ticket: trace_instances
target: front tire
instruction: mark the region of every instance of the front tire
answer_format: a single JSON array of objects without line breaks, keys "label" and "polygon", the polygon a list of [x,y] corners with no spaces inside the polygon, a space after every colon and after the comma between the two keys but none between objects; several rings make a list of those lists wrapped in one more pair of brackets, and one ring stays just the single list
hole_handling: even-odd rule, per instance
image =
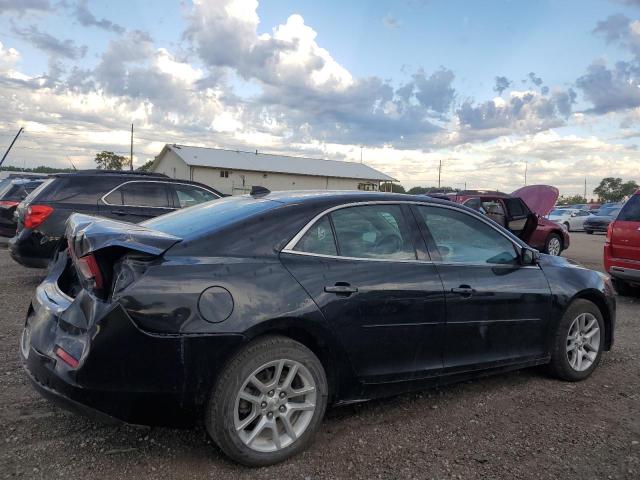
[{"label": "front tire", "polygon": [[569,232],[571,231],[569,222],[565,222],[564,225],[567,231]]},{"label": "front tire", "polygon": [[605,335],[604,321],[601,313],[597,306],[588,300],[578,299],[571,304],[560,321],[552,341],[552,357],[549,366],[550,372],[555,376],[563,380],[575,382],[583,380],[590,376],[600,362]]},{"label": "front tire", "polygon": [[585,230],[586,233],[590,235],[594,233],[592,230]]},{"label": "front tire", "polygon": [[634,290],[633,286],[626,282],[622,280],[616,279],[612,279],[613,285],[618,295],[623,296],[630,296],[634,294]]},{"label": "front tire", "polygon": [[545,252],[550,255],[557,256],[561,255],[562,249],[562,240],[560,236],[555,233],[550,233],[545,242]]},{"label": "front tire", "polygon": [[213,389],[206,412],[205,425],[211,437],[224,453],[239,463],[249,466],[265,466],[280,462],[300,452],[308,446],[320,425],[327,405],[328,389],[326,375],[321,363],[311,350],[290,338],[279,336],[269,336],[254,341],[237,353],[224,370]]}]

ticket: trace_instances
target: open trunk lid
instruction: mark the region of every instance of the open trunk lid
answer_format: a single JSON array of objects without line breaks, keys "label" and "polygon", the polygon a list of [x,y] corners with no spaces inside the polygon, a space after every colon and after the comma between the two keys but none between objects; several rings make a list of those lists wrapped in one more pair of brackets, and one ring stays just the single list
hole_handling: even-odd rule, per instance
[{"label": "open trunk lid", "polygon": [[543,217],[549,214],[555,205],[559,196],[559,190],[555,187],[547,185],[531,185],[520,188],[510,194],[513,196],[521,198],[527,205],[531,211]]},{"label": "open trunk lid", "polygon": [[110,247],[120,247],[152,255],[161,255],[174,245],[183,239],[176,236],[136,224],[93,216],[75,213],[67,219],[66,234],[67,242],[73,249],[76,256],[81,257],[98,250]]}]

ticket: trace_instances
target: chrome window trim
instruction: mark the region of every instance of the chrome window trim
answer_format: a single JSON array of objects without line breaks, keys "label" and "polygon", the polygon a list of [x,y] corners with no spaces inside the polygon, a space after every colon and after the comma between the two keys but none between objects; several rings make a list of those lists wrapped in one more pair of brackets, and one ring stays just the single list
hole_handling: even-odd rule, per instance
[{"label": "chrome window trim", "polygon": [[118,205],[112,204],[106,201],[105,198],[112,193],[125,185],[132,183],[160,183],[165,185],[169,185],[171,184],[188,186],[205,190],[213,195],[218,199],[222,198],[214,192],[198,185],[180,182],[171,182],[159,180],[129,180],[118,185],[103,195],[100,199],[104,205],[115,207],[130,207],[143,208],[166,209],[179,209],[183,207],[174,207],[170,206],[162,207],[154,206],[132,205],[126,204]]},{"label": "chrome window trim", "polygon": [[[448,262],[428,260],[420,260],[416,259],[410,260],[381,259],[371,258],[349,257],[320,254],[293,250],[295,247],[308,230],[314,226],[316,222],[326,215],[338,210],[358,206],[381,205],[415,205],[429,207],[443,208],[460,212],[466,214],[483,222],[505,238],[517,249],[523,248],[505,233],[500,230],[497,224],[479,214],[468,212],[456,206],[452,205],[437,204],[417,201],[396,201],[385,200],[379,201],[353,202],[332,207],[325,210],[318,214],[303,227],[285,246],[280,252],[283,253],[334,259],[341,259],[353,261],[370,261],[404,263],[413,263],[457,266],[462,265],[469,266],[473,266],[513,268],[515,265],[507,264],[497,264],[477,262],[472,263],[466,262]],[[540,266],[518,265],[519,268],[534,268],[539,269]]]}]

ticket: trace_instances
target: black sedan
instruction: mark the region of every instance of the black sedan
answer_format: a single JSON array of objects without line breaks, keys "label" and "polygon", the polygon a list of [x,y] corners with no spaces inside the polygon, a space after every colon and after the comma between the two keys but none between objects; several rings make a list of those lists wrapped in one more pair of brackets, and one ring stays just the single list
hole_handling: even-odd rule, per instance
[{"label": "black sedan", "polygon": [[33,384],[44,395],[70,408],[110,420],[167,425],[202,420],[214,441],[234,460],[249,465],[267,465],[287,458],[309,445],[328,405],[358,401],[546,363],[555,376],[572,382],[587,378],[613,343],[615,320],[615,295],[607,277],[559,258],[539,254],[503,228],[469,208],[442,200],[370,192],[270,192],[256,188],[253,195],[225,198],[165,215],[138,225],[76,214],[68,220],[66,239],[30,306],[21,343],[21,357]]}]

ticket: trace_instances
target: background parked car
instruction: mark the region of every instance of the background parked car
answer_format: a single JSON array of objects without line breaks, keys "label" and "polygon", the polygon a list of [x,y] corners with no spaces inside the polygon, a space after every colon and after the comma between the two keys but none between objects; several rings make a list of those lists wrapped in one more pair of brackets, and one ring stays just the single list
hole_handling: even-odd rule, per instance
[{"label": "background parked car", "polygon": [[545,363],[556,377],[573,382],[588,378],[613,342],[615,326],[615,296],[609,279],[602,274],[576,266],[561,258],[538,254],[510,232],[468,208],[428,197],[362,192],[264,192],[251,196],[229,197],[159,217],[137,225],[78,214],[71,216],[60,254],[33,299],[22,336],[21,357],[36,389],[69,408],[138,423],[174,422],[186,414],[201,422],[222,451],[237,461],[254,467],[279,462],[301,451],[312,441],[328,403],[360,401]]},{"label": "background parked car", "polygon": [[38,178],[16,178],[15,177],[5,179],[0,182],[0,236],[7,237],[13,237],[16,232],[16,222],[14,216],[18,204],[22,201],[44,181],[44,179]]},{"label": "background parked car", "polygon": [[622,206],[618,204],[609,204],[607,205],[603,205],[599,210],[597,214],[593,214],[586,218],[583,224],[584,231],[588,234],[592,234],[595,232],[603,233],[607,231],[609,225],[612,221],[617,216]]},{"label": "background parked car", "polygon": [[53,175],[45,181],[22,202],[17,206],[17,233],[9,242],[9,250],[13,259],[28,267],[45,268],[48,264],[64,231],[66,219],[74,212],[97,215],[137,223],[182,208],[220,198],[220,193],[207,186],[191,181],[172,179],[160,174],[151,174],[140,172],[90,170],[71,173]]},{"label": "background parked car", "polygon": [[437,195],[438,198],[446,198],[474,209],[485,214],[500,225],[508,229],[531,246],[547,254],[559,255],[570,246],[570,238],[568,232],[557,223],[544,218],[552,209],[558,197],[558,190],[554,187],[543,185],[533,185],[516,190],[513,194],[491,191],[477,191],[469,190],[447,195]]},{"label": "background parked car", "polygon": [[605,269],[612,277],[616,288],[620,294],[628,294],[635,287],[640,286],[640,189],[624,204],[617,216],[609,225],[604,248],[604,263]]},{"label": "background parked car", "polygon": [[571,208],[556,208],[549,213],[546,218],[552,221],[563,225],[568,231],[583,230],[583,226],[585,219],[591,215],[588,210]]}]

